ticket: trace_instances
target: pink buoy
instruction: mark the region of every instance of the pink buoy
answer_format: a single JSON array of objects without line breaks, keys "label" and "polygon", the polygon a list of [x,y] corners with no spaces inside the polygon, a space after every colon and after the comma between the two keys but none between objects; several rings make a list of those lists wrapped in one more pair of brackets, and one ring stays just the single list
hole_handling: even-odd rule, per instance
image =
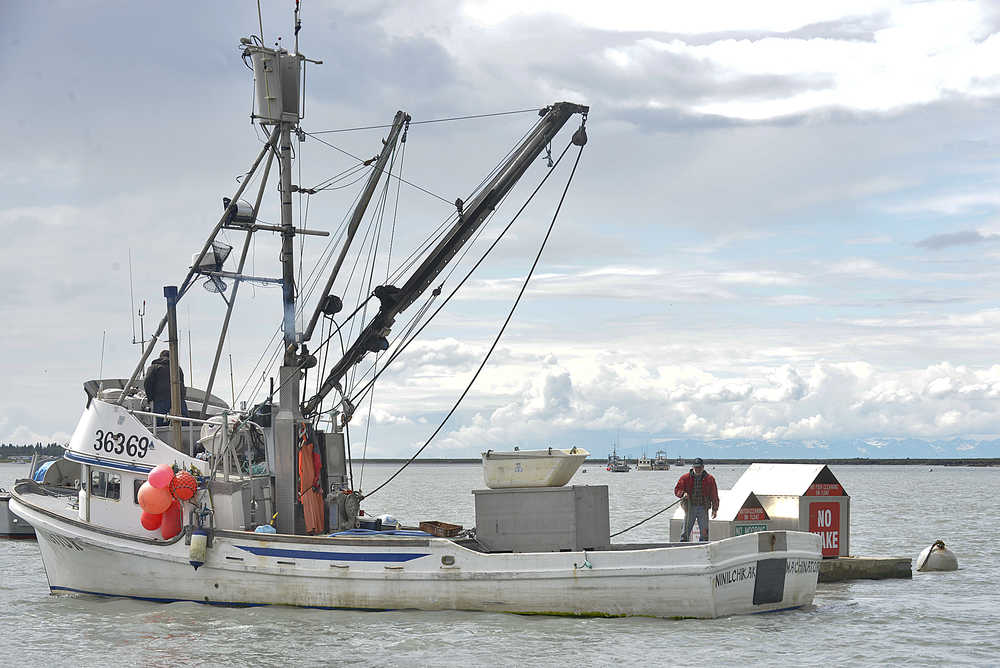
[{"label": "pink buoy", "polygon": [[153,514],[144,511],[140,518],[140,523],[146,530],[153,531],[160,527],[163,519],[163,514]]},{"label": "pink buoy", "polygon": [[180,503],[175,500],[170,503],[168,509],[162,514],[161,536],[166,540],[172,538],[181,532],[182,528],[182,511]]},{"label": "pink buoy", "polygon": [[148,475],[148,482],[152,487],[160,489],[168,488],[174,476],[172,467],[162,464],[153,468]]},{"label": "pink buoy", "polygon": [[160,514],[167,510],[171,504],[172,498],[168,489],[161,489],[153,487],[146,481],[140,486],[137,497],[140,508],[146,512],[152,514]]}]

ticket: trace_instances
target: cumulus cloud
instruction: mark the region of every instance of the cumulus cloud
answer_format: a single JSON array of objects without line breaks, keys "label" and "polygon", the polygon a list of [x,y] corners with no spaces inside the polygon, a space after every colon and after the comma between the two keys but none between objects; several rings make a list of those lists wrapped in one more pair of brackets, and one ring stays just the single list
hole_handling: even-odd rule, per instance
[{"label": "cumulus cloud", "polygon": [[981,400],[983,387],[998,387],[997,371],[981,372],[945,364],[934,365],[917,372],[891,373],[861,363],[819,364],[800,370],[785,366],[751,378],[724,379],[700,370],[676,376],[652,372],[625,377],[612,367],[603,367],[596,380],[574,380],[572,370],[554,361],[541,372],[525,380],[519,392],[492,411],[478,414],[467,424],[448,433],[450,447],[476,444],[502,448],[505,443],[543,443],[569,428],[596,434],[617,430],[644,433],[655,439],[686,437],[721,439],[799,440],[821,449],[828,440],[849,437],[864,439],[867,448],[881,448],[889,441],[871,436],[879,433],[891,438],[908,435],[931,439],[950,438],[973,430],[979,433],[1000,433],[1000,421]]},{"label": "cumulus cloud", "polygon": [[931,250],[939,250],[954,246],[970,245],[996,241],[1000,239],[1000,235],[992,234],[985,234],[977,230],[964,230],[956,232],[934,235],[918,241],[913,245],[921,248],[925,248]]}]

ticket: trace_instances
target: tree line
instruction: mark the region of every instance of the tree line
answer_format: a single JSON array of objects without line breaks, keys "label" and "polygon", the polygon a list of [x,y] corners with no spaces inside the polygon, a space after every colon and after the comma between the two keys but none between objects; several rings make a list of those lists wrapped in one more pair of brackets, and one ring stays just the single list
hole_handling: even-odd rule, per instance
[{"label": "tree line", "polygon": [[15,457],[30,457],[35,453],[44,456],[61,456],[65,449],[64,445],[57,443],[48,443],[43,445],[40,441],[35,444],[30,445],[0,444],[0,458]]}]

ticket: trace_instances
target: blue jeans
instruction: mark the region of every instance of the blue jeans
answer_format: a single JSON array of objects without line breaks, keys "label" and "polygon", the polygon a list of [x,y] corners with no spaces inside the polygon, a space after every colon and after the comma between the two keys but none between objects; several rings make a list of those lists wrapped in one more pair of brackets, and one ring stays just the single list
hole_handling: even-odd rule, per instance
[{"label": "blue jeans", "polygon": [[708,510],[707,506],[694,506],[689,508],[685,518],[684,530],[681,536],[681,542],[687,542],[689,539],[696,519],[700,530],[700,541],[709,541],[709,529]]},{"label": "blue jeans", "polygon": [[[151,412],[161,414],[169,414],[171,403],[170,398],[162,400],[154,400]],[[164,426],[170,422],[164,418],[156,418],[156,426]],[[183,399],[181,405],[182,411],[182,415],[187,418],[188,414],[186,403]]]}]

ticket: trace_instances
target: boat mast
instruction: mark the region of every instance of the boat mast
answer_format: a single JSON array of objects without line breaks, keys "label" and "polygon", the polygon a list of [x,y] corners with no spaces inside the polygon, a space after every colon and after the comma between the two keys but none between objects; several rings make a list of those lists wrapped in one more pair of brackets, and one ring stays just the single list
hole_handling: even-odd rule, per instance
[{"label": "boat mast", "polygon": [[284,347],[283,366],[296,366],[295,301],[294,255],[294,242],[295,232],[293,224],[291,169],[291,123],[283,120],[281,124],[279,145],[280,149],[279,158],[281,209],[281,232],[282,244],[280,257],[282,268],[282,288]]},{"label": "boat mast", "polygon": [[279,533],[295,533],[296,474],[295,459],[297,429],[302,420],[299,404],[299,384],[302,376],[295,325],[296,292],[294,274],[294,239],[296,230],[293,224],[291,133],[300,121],[300,89],[302,55],[277,48],[268,48],[250,43],[243,52],[252,60],[256,86],[256,110],[254,120],[266,126],[274,126],[278,139],[278,148],[280,188],[282,291],[283,325],[283,357],[279,372],[278,411],[274,420],[275,456],[274,467],[276,524]]}]

